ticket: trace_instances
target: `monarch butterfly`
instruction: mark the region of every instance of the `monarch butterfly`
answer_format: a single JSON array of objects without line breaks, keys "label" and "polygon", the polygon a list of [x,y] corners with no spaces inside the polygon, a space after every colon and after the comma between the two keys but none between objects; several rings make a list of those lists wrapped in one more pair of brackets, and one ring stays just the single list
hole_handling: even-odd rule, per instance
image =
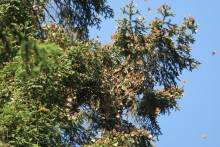
[{"label": "monarch butterfly", "polygon": [[151,8],[148,8],[148,13],[151,13],[152,12]]},{"label": "monarch butterfly", "polygon": [[186,83],[186,80],[183,80],[180,82],[185,83]]},{"label": "monarch butterfly", "polygon": [[155,115],[158,115],[161,111],[161,110],[158,106],[155,110]]},{"label": "monarch butterfly", "polygon": [[212,55],[215,55],[217,52],[216,51],[212,51]]},{"label": "monarch butterfly", "polygon": [[192,17],[189,18],[190,22],[192,22],[193,25],[195,23],[195,19]]}]

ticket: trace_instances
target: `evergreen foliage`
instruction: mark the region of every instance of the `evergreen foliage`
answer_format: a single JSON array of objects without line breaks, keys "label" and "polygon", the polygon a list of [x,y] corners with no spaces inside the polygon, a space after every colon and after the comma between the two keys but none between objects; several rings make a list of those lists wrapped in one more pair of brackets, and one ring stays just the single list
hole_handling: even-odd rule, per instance
[{"label": "evergreen foliage", "polygon": [[[105,0],[95,1],[86,0],[82,1],[74,0],[64,1],[56,0],[52,1],[46,0],[1,0],[0,5],[0,82],[0,145],[11,146],[73,146],[77,145],[84,146],[130,146],[151,147],[153,142],[161,133],[157,119],[159,115],[170,113],[171,109],[178,109],[178,101],[183,95],[183,88],[178,86],[177,81],[183,70],[191,71],[200,64],[192,57],[190,45],[195,41],[192,35],[196,33],[197,26],[192,17],[185,18],[180,26],[170,21],[174,15],[168,5],[164,5],[157,9],[163,19],[156,18],[147,25],[145,18],[141,16],[140,11],[135,9],[135,3],[127,4],[121,11],[129,17],[117,20],[118,28],[112,36],[112,43],[104,45],[97,41],[87,39],[89,26],[99,26],[100,20],[95,16],[100,14],[110,18],[114,15]],[[43,24],[48,14],[52,19],[51,7],[55,7],[59,10],[57,14],[59,21],[54,20],[51,24]]]}]

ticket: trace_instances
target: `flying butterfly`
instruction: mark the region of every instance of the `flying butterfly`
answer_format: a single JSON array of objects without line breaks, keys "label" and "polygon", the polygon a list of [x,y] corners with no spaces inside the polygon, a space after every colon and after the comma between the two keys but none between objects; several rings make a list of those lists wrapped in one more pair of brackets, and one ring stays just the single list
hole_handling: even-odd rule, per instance
[{"label": "flying butterfly", "polygon": [[180,82],[185,83],[186,83],[186,80],[183,80]]},{"label": "flying butterfly", "polygon": [[150,7],[148,9],[148,13],[152,13],[152,11]]},{"label": "flying butterfly", "polygon": [[212,53],[212,55],[215,55],[217,52],[213,50]]}]

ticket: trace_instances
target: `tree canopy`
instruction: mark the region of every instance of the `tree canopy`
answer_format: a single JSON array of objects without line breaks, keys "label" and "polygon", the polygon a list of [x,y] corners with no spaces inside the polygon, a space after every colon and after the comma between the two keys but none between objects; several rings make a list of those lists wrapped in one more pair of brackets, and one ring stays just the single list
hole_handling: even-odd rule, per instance
[{"label": "tree canopy", "polygon": [[183,95],[183,87],[179,87],[177,83],[183,70],[191,71],[200,64],[191,55],[191,46],[195,41],[193,37],[197,28],[193,17],[184,18],[181,26],[171,21],[174,15],[171,11],[171,7],[165,4],[158,8],[158,17],[146,24],[146,20],[136,8],[133,2],[127,4],[121,10],[127,17],[117,20],[117,29],[112,36],[112,42],[104,45],[96,40],[89,40],[89,27],[100,27],[100,15],[109,18],[113,17],[113,11],[104,0],[32,0],[1,0],[0,5],[0,112],[0,143],[10,146],[108,146],[130,146],[151,147],[152,143],[161,133],[157,118],[160,114],[167,114],[173,109],[178,109],[178,101]]}]

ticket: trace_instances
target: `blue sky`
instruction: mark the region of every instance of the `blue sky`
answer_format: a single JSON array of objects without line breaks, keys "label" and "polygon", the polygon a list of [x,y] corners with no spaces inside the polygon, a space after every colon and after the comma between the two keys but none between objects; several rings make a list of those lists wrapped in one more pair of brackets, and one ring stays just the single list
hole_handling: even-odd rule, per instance
[{"label": "blue sky", "polygon": [[[219,110],[220,98],[219,94],[220,90],[219,84],[220,82],[219,74],[220,76],[220,65],[219,67],[220,60],[219,56],[220,52],[219,50],[220,36],[220,17],[219,13],[220,1],[216,0],[204,1],[206,0],[148,0],[145,3],[144,0],[136,0],[133,2],[137,3],[137,8],[142,10],[142,13],[149,21],[156,16],[156,9],[165,3],[171,6],[173,11],[176,15],[174,21],[181,24],[184,16],[189,14],[196,19],[196,23],[200,24],[197,35],[195,36],[196,42],[192,47],[193,48],[192,55],[202,63],[197,70],[192,71],[194,72],[185,71],[181,77],[183,79],[187,81],[184,85],[185,91],[185,95],[179,102],[181,110],[174,112],[169,116],[160,116],[158,120],[162,129],[163,135],[159,137],[159,141],[155,143],[155,147],[220,147],[219,135],[220,129],[219,125],[220,123],[220,108]],[[102,43],[107,43],[111,41],[110,36],[114,33],[116,24],[114,19],[103,21],[101,30],[99,31],[92,29],[91,34],[93,36],[99,35]],[[122,18],[123,16],[120,12],[120,8],[126,3],[130,3],[130,0],[108,0],[109,3],[114,10],[115,14],[115,18]],[[148,7],[152,8],[152,13],[149,15],[147,11]],[[213,50],[218,53],[215,55],[211,55]],[[203,135],[207,135],[206,139],[201,138]]]}]

